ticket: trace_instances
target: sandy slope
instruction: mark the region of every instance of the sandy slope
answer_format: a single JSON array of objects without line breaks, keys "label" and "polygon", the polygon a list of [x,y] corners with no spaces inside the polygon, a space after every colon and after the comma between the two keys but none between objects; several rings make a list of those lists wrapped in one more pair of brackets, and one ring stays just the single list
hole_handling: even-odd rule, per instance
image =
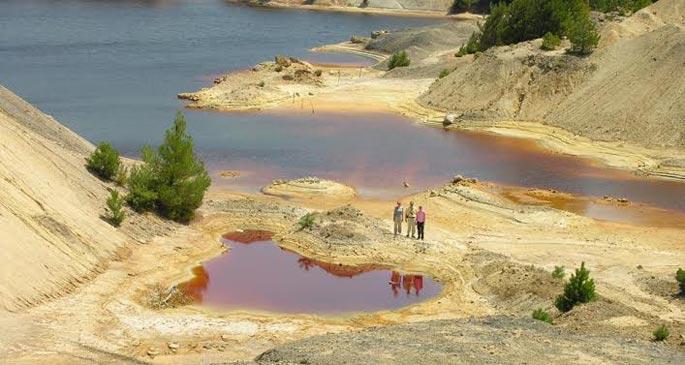
[{"label": "sandy slope", "polygon": [[668,147],[685,148],[685,104],[681,103],[685,96],[685,29],[683,3],[678,0],[662,0],[618,23],[610,23],[602,29],[602,44],[594,54],[587,58],[565,56],[562,51],[546,52],[539,50],[539,40],[516,45],[494,48],[477,57],[468,56],[474,60],[433,85],[419,100],[423,105],[457,113],[467,120],[485,120],[493,122],[511,120],[544,122],[596,140],[621,141],[653,147]]},{"label": "sandy slope", "polygon": [[3,87],[0,91],[0,153],[2,160],[0,168],[0,228],[3,243],[0,267],[3,279],[0,285],[0,304],[5,309],[16,309],[71,288],[97,271],[103,260],[114,255],[116,248],[124,245],[125,237],[99,218],[107,192],[105,185],[88,173],[84,166],[84,154],[94,147],[18,98]]},{"label": "sandy slope", "polygon": [[[108,195],[108,185],[91,175],[85,168],[85,158],[92,149],[92,145],[4,88],[0,86],[0,224],[2,248],[0,267],[3,279],[0,283],[0,309],[15,310],[58,296],[73,289],[103,269],[110,258],[118,257],[118,250],[128,241],[145,241],[160,230],[165,224],[153,219],[131,216],[121,229],[115,229],[99,217],[104,211],[104,203]],[[142,220],[150,225],[137,229],[133,224]]]}]

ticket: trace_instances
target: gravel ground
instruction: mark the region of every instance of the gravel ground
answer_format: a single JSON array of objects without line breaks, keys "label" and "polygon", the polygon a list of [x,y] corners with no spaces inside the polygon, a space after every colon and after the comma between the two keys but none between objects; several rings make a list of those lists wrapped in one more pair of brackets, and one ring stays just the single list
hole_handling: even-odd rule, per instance
[{"label": "gravel ground", "polygon": [[290,343],[265,352],[252,361],[235,364],[320,364],[324,365],[345,364],[534,364],[685,364],[685,352],[675,351],[658,343],[642,342],[615,337],[610,338],[572,334],[566,332],[561,328],[523,317],[518,318],[497,316],[470,320],[444,320],[424,322],[370,329],[359,332],[318,336]]}]

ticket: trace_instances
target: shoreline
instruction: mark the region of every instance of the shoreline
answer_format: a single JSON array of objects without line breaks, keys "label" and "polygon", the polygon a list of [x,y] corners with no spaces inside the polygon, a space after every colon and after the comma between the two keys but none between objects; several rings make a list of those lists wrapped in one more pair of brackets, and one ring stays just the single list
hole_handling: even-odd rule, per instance
[{"label": "shoreline", "polygon": [[[655,149],[619,141],[608,141],[594,140],[584,136],[576,135],[564,129],[533,121],[503,121],[467,121],[455,123],[445,128],[452,130],[460,129],[495,134],[507,137],[521,138],[533,141],[543,148],[551,153],[568,155],[591,160],[605,167],[621,169],[631,172],[638,176],[642,176],[675,181],[685,181],[685,167],[669,166],[661,165],[664,161],[674,158],[685,159],[685,151],[671,148]],[[419,124],[434,126],[443,126],[443,122],[446,112],[424,107],[415,101],[410,101],[405,105],[399,105],[395,111]]]},{"label": "shoreline", "polygon": [[[203,97],[186,105],[190,109],[224,112],[299,112],[305,111],[352,112],[391,112],[401,115],[417,124],[443,127],[443,121],[448,112],[425,106],[416,101],[435,79],[403,79],[382,77],[385,72],[369,67],[350,67],[346,65],[316,65],[324,71],[323,84],[313,87],[298,88],[297,84],[283,87],[285,91],[262,100],[250,99],[250,105],[244,105],[239,102],[232,104],[222,104],[221,100],[212,100],[211,104],[203,103]],[[534,121],[517,121],[509,120],[475,121],[463,120],[444,127],[451,130],[466,130],[532,140],[550,153],[570,155],[591,160],[603,166],[625,170],[642,176],[675,181],[685,181],[685,166],[670,166],[664,163],[672,159],[685,161],[685,151],[671,148],[651,148],[620,141],[601,141],[578,135],[561,128]],[[380,62],[389,55],[378,52],[365,50],[360,46],[347,41],[311,49],[318,52],[332,51],[366,57]],[[182,94],[187,95],[210,93],[216,85],[204,88],[197,92]]]},{"label": "shoreline", "polygon": [[229,0],[226,2],[236,5],[245,6],[260,9],[303,10],[322,12],[345,13],[391,16],[406,17],[439,18],[451,20],[478,20],[483,19],[483,16],[477,14],[469,13],[450,14],[446,12],[434,10],[414,10],[382,8],[367,8],[349,6],[321,5],[292,4],[275,1],[270,1],[263,4],[251,1],[239,0]]}]

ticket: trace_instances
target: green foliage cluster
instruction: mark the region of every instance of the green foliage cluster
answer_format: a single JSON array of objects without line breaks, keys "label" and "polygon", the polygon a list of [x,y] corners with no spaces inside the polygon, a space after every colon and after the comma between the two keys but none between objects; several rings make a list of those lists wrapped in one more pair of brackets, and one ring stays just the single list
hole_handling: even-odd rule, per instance
[{"label": "green foliage cluster", "polygon": [[393,54],[390,59],[388,65],[388,70],[391,70],[397,67],[405,67],[410,65],[410,60],[406,52],[405,51],[401,51]]},{"label": "green foliage cluster", "polygon": [[[589,16],[590,8],[587,0],[514,0],[509,3],[503,1],[496,4],[491,5],[490,13],[481,29],[473,35],[465,47],[458,53],[474,53],[478,51],[484,51],[494,46],[512,44],[541,37],[548,33],[568,37],[572,44],[571,53],[587,54],[595,48],[599,40],[599,36]],[[476,48],[475,44],[476,37],[478,41]]]},{"label": "green foliage cluster", "polygon": [[454,0],[450,8],[450,13],[453,14],[474,10],[474,6],[480,1],[478,0]]},{"label": "green foliage cluster", "polygon": [[543,42],[540,48],[549,51],[554,50],[560,45],[561,41],[560,37],[551,32],[547,32],[543,37]]},{"label": "green foliage cluster", "polygon": [[197,159],[193,151],[193,142],[191,137],[187,132],[187,126],[183,114],[178,112],[174,124],[165,134],[164,143],[155,151],[149,146],[144,147],[142,151],[143,165],[132,168],[128,181],[129,194],[126,198],[129,205],[136,211],[156,210],[162,215],[175,221],[186,222],[193,218],[195,209],[200,206],[205,193],[211,182],[203,163]]},{"label": "green foliage cluster", "polygon": [[299,227],[299,230],[303,230],[306,229],[310,230],[313,228],[315,221],[315,217],[313,213],[307,213],[301,217],[298,223]]},{"label": "green foliage cluster", "polygon": [[582,303],[588,303],[596,297],[594,280],[590,278],[589,273],[590,273],[585,267],[583,262],[580,268],[575,270],[575,274],[570,277],[569,281],[565,286],[564,293],[556,298],[555,305],[560,311],[565,312],[569,311],[576,305]]},{"label": "green foliage cluster", "polygon": [[552,272],[552,277],[556,279],[563,279],[565,275],[565,270],[564,266],[555,266],[554,270]]},{"label": "green foliage cluster", "polygon": [[622,13],[629,12],[634,12],[639,10],[649,5],[654,1],[650,0],[589,0],[590,7],[594,10],[602,12],[618,11]]},{"label": "green foliage cluster", "polygon": [[537,308],[539,309],[535,309],[532,313],[532,317],[533,319],[545,322],[551,324],[553,323],[552,319],[549,313],[543,309],[541,308]]},{"label": "green foliage cluster", "polygon": [[119,168],[118,168],[113,180],[118,186],[125,186],[128,180],[128,169],[125,165],[121,164],[120,164]]},{"label": "green foliage cluster", "polygon": [[470,37],[466,44],[462,45],[458,51],[455,55],[456,57],[460,57],[464,56],[468,54],[473,54],[480,51],[480,41],[482,33],[480,32],[473,32]]},{"label": "green foliage cluster", "polygon": [[684,270],[680,268],[676,271],[676,273],[675,277],[679,285],[680,289],[682,295],[685,295],[685,270]]},{"label": "green foliage cluster", "polygon": [[86,165],[89,170],[101,178],[107,180],[112,180],[119,169],[120,161],[119,152],[110,144],[105,142],[101,142],[90,156],[86,160]]},{"label": "green foliage cluster", "polygon": [[669,330],[666,326],[666,325],[663,324],[657,328],[653,333],[653,337],[655,341],[664,341],[670,334]]},{"label": "green foliage cluster", "polygon": [[450,71],[447,69],[442,69],[438,76],[438,78],[442,79],[450,74]]},{"label": "green foliage cluster", "polygon": [[[630,12],[634,12],[647,6],[654,2],[654,0],[583,0],[589,5],[592,10],[603,12],[607,12],[618,11],[622,13]],[[454,0],[450,8],[450,13],[458,13],[467,11],[475,13],[487,13],[492,3],[497,3],[497,0]],[[503,0],[501,1],[508,4],[514,0]]]},{"label": "green foliage cluster", "polygon": [[600,37],[593,23],[589,18],[585,17],[586,18],[580,18],[575,21],[570,21],[566,23],[566,33],[571,43],[571,47],[569,51],[571,53],[579,55],[588,55],[594,50],[599,42]]},{"label": "green foliage cluster", "polygon": [[120,226],[126,216],[123,210],[124,199],[117,190],[112,190],[110,196],[106,202],[108,213],[108,218],[111,223],[116,227]]}]

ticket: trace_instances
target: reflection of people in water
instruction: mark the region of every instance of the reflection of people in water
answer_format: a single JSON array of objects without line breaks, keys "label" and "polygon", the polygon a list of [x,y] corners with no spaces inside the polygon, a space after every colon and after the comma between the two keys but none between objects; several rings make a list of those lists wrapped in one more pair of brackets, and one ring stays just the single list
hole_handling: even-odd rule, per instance
[{"label": "reflection of people in water", "polygon": [[414,284],[415,292],[416,296],[419,296],[421,289],[422,291],[423,285],[423,276],[421,275],[414,275]]},{"label": "reflection of people in water", "polygon": [[298,266],[306,271],[309,271],[315,264],[312,260],[304,257],[300,257],[298,260]]},{"label": "reflection of people in water", "polygon": [[407,295],[409,295],[412,287],[413,287],[413,276],[411,275],[403,275],[402,278],[402,283]]},{"label": "reflection of people in water", "polygon": [[391,278],[389,283],[394,297],[397,297],[399,292],[398,290],[400,286],[400,282],[401,278],[400,274],[397,272],[393,271],[391,274]]},{"label": "reflection of people in water", "polygon": [[389,283],[394,297],[397,297],[400,284],[405,291],[407,295],[411,295],[411,290],[414,289],[415,296],[419,296],[421,291],[423,287],[423,275],[401,275],[397,272],[393,271],[391,275],[391,278]]}]

